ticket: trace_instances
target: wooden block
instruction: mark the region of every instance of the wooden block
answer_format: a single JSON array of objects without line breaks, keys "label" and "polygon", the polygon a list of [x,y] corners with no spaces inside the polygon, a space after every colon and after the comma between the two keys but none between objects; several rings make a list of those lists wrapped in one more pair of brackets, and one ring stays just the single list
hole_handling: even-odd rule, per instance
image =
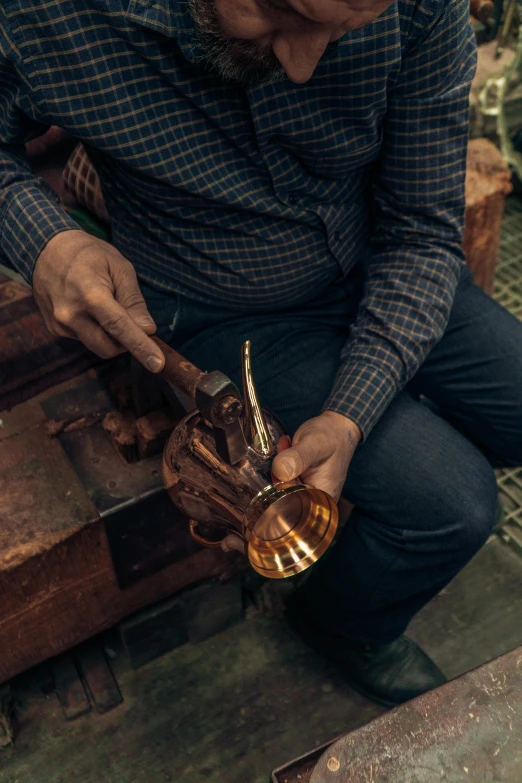
[{"label": "wooden block", "polygon": [[87,368],[100,363],[99,359],[85,349],[79,342],[53,337],[48,331],[33,299],[29,287],[14,280],[10,280],[0,286],[0,410],[9,409],[62,381],[80,374]]},{"label": "wooden block", "polygon": [[500,237],[500,228],[506,195],[512,191],[510,171],[500,152],[489,139],[471,139],[468,149],[466,184],[466,219],[463,246],[468,266],[472,270],[476,284],[488,293],[492,294]]},{"label": "wooden block", "polygon": [[173,414],[169,407],[162,410],[153,412],[136,420],[136,431],[138,451],[140,459],[144,459],[161,453],[166,442],[179,420]]},{"label": "wooden block", "polygon": [[39,557],[26,561],[7,573],[0,570],[0,598],[3,608],[3,616],[0,622],[0,680],[5,680],[109,628],[137,610],[169,597],[190,585],[223,572],[229,562],[226,554],[218,550],[204,549],[149,576],[124,590],[119,590],[115,577],[102,521],[89,526],[85,526],[74,536],[52,547]]},{"label": "wooden block", "polygon": [[157,604],[153,607],[138,613],[124,621],[120,625],[120,634],[126,651],[129,656],[132,666],[136,669],[183,644],[188,641],[188,635],[183,606],[179,599],[171,599]]},{"label": "wooden block", "polygon": [[0,750],[4,748],[12,746],[15,736],[13,723],[14,707],[14,703],[12,689],[10,683],[6,683],[0,686]]},{"label": "wooden block", "polygon": [[131,464],[137,461],[138,457],[136,433],[136,418],[133,412],[129,411],[124,412],[114,411],[106,414],[103,421],[103,427],[117,452],[124,461]]},{"label": "wooden block", "polygon": [[[96,510],[88,498],[58,441],[47,436],[44,426],[39,426],[0,442],[0,497],[1,501],[0,550],[0,569],[10,569],[45,551],[51,546],[68,537],[78,525],[90,522],[98,517]],[[24,588],[13,583],[10,591],[13,596]],[[1,623],[7,617],[3,611]]]},{"label": "wooden block", "polygon": [[145,577],[188,557],[200,549],[190,536],[188,519],[175,507],[165,491],[161,491],[144,499],[138,503],[124,507],[104,518],[105,529],[110,549],[115,576],[121,590],[128,588]]},{"label": "wooden block", "polygon": [[103,714],[120,705],[124,700],[99,642],[92,640],[78,647],[75,653],[86,689],[91,701],[99,713]]},{"label": "wooden block", "polygon": [[53,671],[56,694],[66,720],[71,721],[76,719],[87,713],[92,709],[79,674],[72,656],[66,654],[56,659],[53,663]]},{"label": "wooden block", "polygon": [[183,595],[183,599],[189,640],[193,643],[201,642],[210,637],[225,630],[243,619],[243,601],[241,581],[238,577],[225,583],[216,583],[200,586],[188,591]]},{"label": "wooden block", "polygon": [[55,686],[53,670],[53,660],[49,661],[45,661],[34,669],[37,677],[42,695],[47,696],[55,692]]}]

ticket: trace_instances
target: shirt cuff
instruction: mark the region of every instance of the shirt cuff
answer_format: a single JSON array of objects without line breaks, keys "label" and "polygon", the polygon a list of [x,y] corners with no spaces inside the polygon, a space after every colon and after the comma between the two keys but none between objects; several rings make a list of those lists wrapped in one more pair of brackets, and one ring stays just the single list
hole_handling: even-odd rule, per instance
[{"label": "shirt cuff", "polygon": [[331,411],[339,413],[347,417],[358,425],[362,434],[362,440],[366,439],[371,430],[397,394],[398,389],[396,384],[391,376],[366,364],[357,362],[342,366],[338,373],[331,393],[323,407],[323,411]]},{"label": "shirt cuff", "polygon": [[78,230],[79,226],[62,208],[52,194],[47,195],[45,184],[42,188],[36,183],[24,184],[23,188],[14,188],[14,193],[8,195],[1,217],[0,244],[4,256],[30,284],[34,268],[40,254],[48,242],[57,234],[67,230]]}]

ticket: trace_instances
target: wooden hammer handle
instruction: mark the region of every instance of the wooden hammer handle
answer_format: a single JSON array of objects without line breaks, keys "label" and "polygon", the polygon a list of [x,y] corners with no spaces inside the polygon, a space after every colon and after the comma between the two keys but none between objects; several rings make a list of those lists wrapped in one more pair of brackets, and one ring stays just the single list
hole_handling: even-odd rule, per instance
[{"label": "wooden hammer handle", "polygon": [[164,369],[160,373],[170,385],[183,392],[195,401],[196,389],[198,384],[205,373],[196,367],[184,357],[159,338],[153,336],[152,338],[162,351],[165,357],[165,364]]}]

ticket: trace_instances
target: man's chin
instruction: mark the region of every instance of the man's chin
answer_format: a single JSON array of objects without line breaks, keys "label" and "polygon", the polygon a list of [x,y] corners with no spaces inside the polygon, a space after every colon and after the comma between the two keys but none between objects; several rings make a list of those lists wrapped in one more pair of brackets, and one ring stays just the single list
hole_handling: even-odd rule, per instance
[{"label": "man's chin", "polygon": [[284,79],[285,73],[271,48],[261,46],[254,41],[228,38],[222,30],[213,0],[189,0],[189,6],[198,34],[199,42],[203,52],[202,59],[208,69],[220,77],[223,81],[248,86],[260,86]]},{"label": "man's chin", "polygon": [[239,84],[245,87],[252,86],[262,86],[280,81],[285,77],[285,73],[283,69],[279,64],[266,67],[259,63],[254,63],[232,57],[220,58],[212,58],[208,57],[207,61],[209,68],[225,82]]}]

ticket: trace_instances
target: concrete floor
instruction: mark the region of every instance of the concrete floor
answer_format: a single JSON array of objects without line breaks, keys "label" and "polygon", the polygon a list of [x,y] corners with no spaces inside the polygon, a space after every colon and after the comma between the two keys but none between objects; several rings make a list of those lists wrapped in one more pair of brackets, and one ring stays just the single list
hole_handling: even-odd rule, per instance
[{"label": "concrete floor", "polygon": [[[35,669],[16,680],[19,722],[15,747],[0,754],[0,783],[164,783],[267,783],[271,770],[320,744],[377,716],[382,710],[355,693],[332,668],[294,638],[279,615],[278,584],[268,586],[276,600],[266,602],[269,608],[223,633],[197,645],[185,645],[133,672],[114,635],[108,634],[105,641],[125,702],[107,715],[90,714],[72,723],[65,723],[54,692],[46,697],[41,692],[41,670]],[[456,676],[522,644],[522,564],[516,552],[498,537],[494,537],[449,587],[418,615],[410,629],[410,635],[427,650],[450,678]]]}]

